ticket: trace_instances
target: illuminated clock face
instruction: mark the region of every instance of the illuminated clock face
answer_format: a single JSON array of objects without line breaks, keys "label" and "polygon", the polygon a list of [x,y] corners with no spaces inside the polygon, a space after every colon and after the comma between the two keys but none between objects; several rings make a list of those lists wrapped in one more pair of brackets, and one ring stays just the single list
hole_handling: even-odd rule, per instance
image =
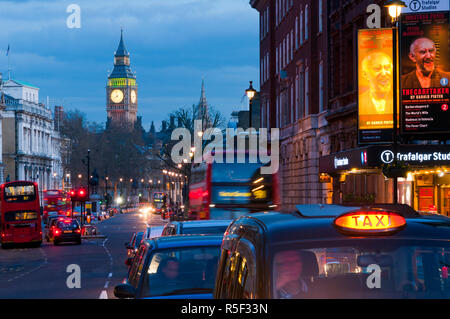
[{"label": "illuminated clock face", "polygon": [[123,101],[124,95],[122,91],[118,89],[116,89],[111,92],[111,101],[114,103],[121,103]]},{"label": "illuminated clock face", "polygon": [[131,92],[131,101],[133,104],[136,103],[137,97],[136,92],[137,91],[133,90]]}]

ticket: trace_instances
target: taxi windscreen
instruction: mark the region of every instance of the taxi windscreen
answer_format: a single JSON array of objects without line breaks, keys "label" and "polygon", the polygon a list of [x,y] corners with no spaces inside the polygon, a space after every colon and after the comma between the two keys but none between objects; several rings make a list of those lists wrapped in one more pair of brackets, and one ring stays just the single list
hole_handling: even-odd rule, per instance
[{"label": "taxi windscreen", "polygon": [[423,241],[396,241],[391,239],[387,242],[377,241],[377,243],[368,241],[362,244],[362,241],[351,243],[346,241],[342,247],[336,244],[298,247],[289,248],[283,247],[274,256],[272,268],[273,287],[273,294],[275,299],[332,298],[340,298],[347,299],[358,298],[416,298],[420,299],[437,298],[450,298],[450,282],[448,271],[450,264],[450,244],[446,242],[435,242],[428,244]]},{"label": "taxi windscreen", "polygon": [[[143,285],[142,297],[164,296],[185,295],[203,293],[212,293],[214,288],[218,260],[220,252],[220,246],[215,247],[191,247],[172,249],[156,252],[149,257],[150,261],[147,269],[143,270],[145,274]],[[131,269],[129,273],[133,273],[134,269]]]}]

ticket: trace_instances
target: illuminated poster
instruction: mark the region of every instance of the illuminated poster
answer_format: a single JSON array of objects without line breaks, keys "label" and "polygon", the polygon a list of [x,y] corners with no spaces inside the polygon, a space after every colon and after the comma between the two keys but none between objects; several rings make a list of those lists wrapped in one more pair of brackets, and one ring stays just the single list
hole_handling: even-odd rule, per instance
[{"label": "illuminated poster", "polygon": [[393,48],[392,29],[365,29],[363,30],[358,30],[358,113],[359,143],[380,143],[392,141],[393,115]]},{"label": "illuminated poster", "polygon": [[450,89],[449,82],[450,78],[449,29],[449,12],[429,12],[427,13],[403,14],[400,33],[401,65],[401,126],[403,134],[422,134],[427,134],[432,138],[441,134],[450,132],[450,112],[449,108],[450,96]]}]

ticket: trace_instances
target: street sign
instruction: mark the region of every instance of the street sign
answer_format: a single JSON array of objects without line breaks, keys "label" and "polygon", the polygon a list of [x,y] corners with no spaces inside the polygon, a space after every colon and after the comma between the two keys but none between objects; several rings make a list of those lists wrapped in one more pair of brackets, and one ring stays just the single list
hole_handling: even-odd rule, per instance
[{"label": "street sign", "polygon": [[407,6],[402,12],[405,13],[419,13],[428,12],[449,11],[450,9],[450,1],[448,0],[406,0],[404,1]]}]

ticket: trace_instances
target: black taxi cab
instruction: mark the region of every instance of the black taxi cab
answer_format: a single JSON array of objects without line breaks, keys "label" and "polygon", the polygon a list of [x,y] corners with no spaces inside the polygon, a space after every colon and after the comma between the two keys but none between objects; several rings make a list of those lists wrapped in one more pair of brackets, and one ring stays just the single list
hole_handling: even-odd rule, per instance
[{"label": "black taxi cab", "polygon": [[404,298],[433,299],[450,298],[450,280],[448,274],[450,263],[450,218],[437,215],[423,215],[404,205],[398,209],[392,205],[365,207],[348,207],[337,205],[298,205],[296,211],[290,213],[266,212],[240,217],[231,224],[224,235],[215,284],[214,297],[218,299],[321,299]]}]

